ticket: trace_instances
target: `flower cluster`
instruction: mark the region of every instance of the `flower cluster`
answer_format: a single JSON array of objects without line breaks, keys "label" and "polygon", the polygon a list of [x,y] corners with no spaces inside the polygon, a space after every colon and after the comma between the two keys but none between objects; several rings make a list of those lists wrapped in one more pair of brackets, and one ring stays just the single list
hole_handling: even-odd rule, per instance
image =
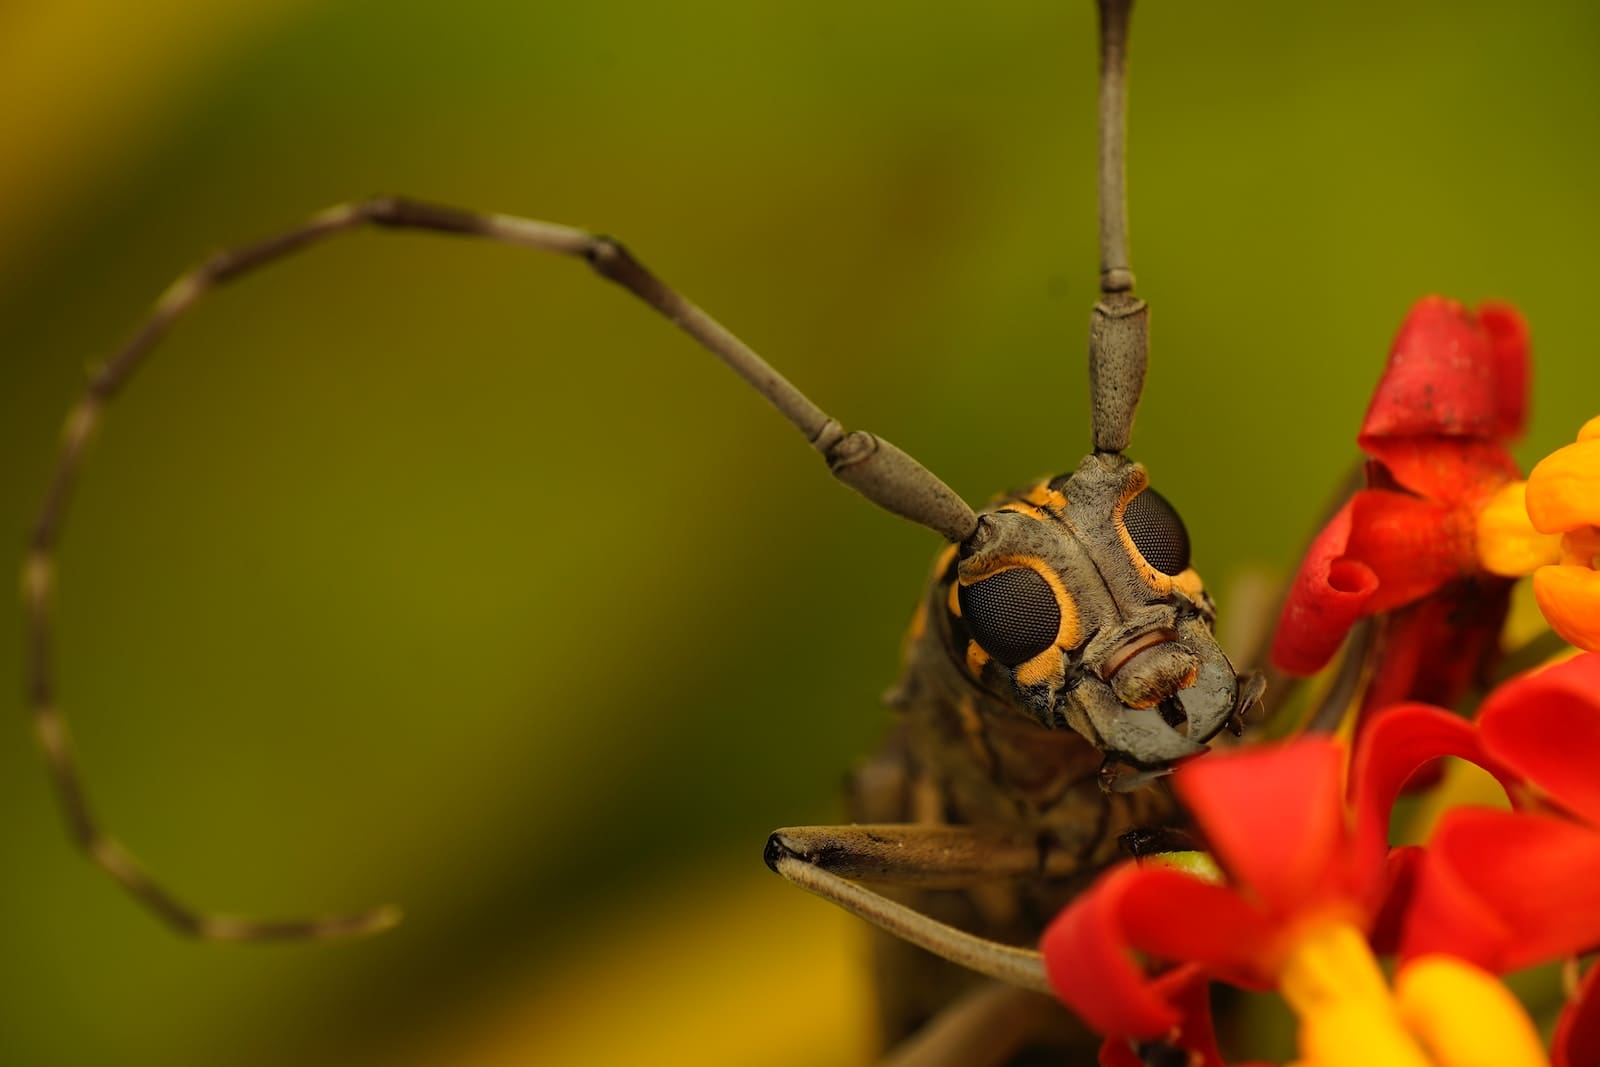
[{"label": "flower cluster", "polygon": [[[1369,460],[1366,483],[1317,536],[1291,588],[1276,636],[1273,659],[1287,672],[1312,673],[1327,663],[1358,619],[1382,628],[1360,704],[1365,722],[1352,743],[1321,734],[1215,754],[1179,767],[1173,784],[1220,874],[1209,878],[1172,863],[1131,861],[1106,873],[1055,920],[1041,943],[1051,981],[1061,998],[1105,1038],[1101,1064],[1136,1067],[1163,1045],[1206,1067],[1225,1063],[1212,1030],[1208,993],[1211,982],[1278,992],[1299,1018],[1299,1067],[1600,1065],[1600,966],[1572,990],[1548,1052],[1522,1006],[1496,976],[1547,961],[1574,960],[1600,947],[1600,455],[1600,418],[1521,480],[1505,446],[1523,427],[1527,372],[1527,331],[1514,310],[1492,305],[1472,313],[1439,297],[1421,300],[1400,332],[1358,439]],[[1586,651],[1501,683],[1468,719],[1451,710],[1495,658],[1513,579],[1531,574],[1539,606],[1558,635]],[[1449,808],[1420,845],[1390,845],[1390,815],[1402,788],[1445,756],[1475,764],[1499,783],[1506,806]],[[1391,982],[1378,963],[1384,955],[1397,960]]]},{"label": "flower cluster", "polygon": [[[1255,989],[1278,989],[1301,1016],[1303,1064],[1539,1064],[1547,1061],[1518,1003],[1488,976],[1579,953],[1600,944],[1600,782],[1593,759],[1600,750],[1600,654],[1587,654],[1500,686],[1472,723],[1428,704],[1389,708],[1362,737],[1346,770],[1345,746],[1332,738],[1311,737],[1209,757],[1179,769],[1175,784],[1226,879],[1213,883],[1162,865],[1127,865],[1112,871],[1060,916],[1042,942],[1052,981],[1067,1004],[1117,1043],[1161,1039],[1192,1051],[1210,1047],[1209,1023],[1197,1018],[1185,988],[1204,976]],[[1443,755],[1467,759],[1494,775],[1518,809],[1458,808],[1446,813],[1425,845],[1391,849],[1386,838],[1390,812],[1400,788],[1416,769]],[[1591,982],[1565,1013],[1556,1063],[1600,1063],[1600,1001]],[[1401,964],[1393,991],[1386,988],[1372,952],[1397,952]],[[1175,969],[1152,974],[1149,961],[1176,961]]]}]

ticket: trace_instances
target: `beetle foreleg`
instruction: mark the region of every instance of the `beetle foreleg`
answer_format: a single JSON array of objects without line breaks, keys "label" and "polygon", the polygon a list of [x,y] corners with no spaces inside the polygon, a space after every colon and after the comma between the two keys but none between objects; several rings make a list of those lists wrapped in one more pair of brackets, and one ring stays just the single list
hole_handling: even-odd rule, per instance
[{"label": "beetle foreleg", "polygon": [[[976,881],[1037,873],[1038,852],[1001,847],[985,858],[1011,863],[1010,872],[990,865],[973,868],[984,847],[978,835],[955,828],[907,825],[892,827],[816,827],[776,831],[768,840],[764,858],[770,868],[790,882],[836,904],[897,937],[970,970],[1021,988],[1047,993],[1051,991],[1039,951],[993,941],[950,926],[834,873],[834,869],[869,873],[875,880],[924,885],[970,884]],[[866,836],[891,829],[897,837],[874,843]]]}]

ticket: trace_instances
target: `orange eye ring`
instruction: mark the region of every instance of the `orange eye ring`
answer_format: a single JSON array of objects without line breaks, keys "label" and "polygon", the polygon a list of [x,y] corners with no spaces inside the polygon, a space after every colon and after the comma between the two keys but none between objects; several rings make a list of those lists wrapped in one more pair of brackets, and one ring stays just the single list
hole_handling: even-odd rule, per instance
[{"label": "orange eye ring", "polygon": [[957,586],[961,616],[974,640],[997,661],[1014,668],[1055,645],[1061,630],[1062,610],[1058,597],[1048,581],[1035,568],[1018,566],[1002,570],[978,581]]}]

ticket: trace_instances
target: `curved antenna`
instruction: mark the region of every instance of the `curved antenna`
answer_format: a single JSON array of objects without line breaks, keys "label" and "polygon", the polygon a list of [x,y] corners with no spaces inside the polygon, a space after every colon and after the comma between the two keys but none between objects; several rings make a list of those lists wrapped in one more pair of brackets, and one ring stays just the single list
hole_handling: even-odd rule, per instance
[{"label": "curved antenna", "polygon": [[653,308],[731,368],[794,424],[827,462],[834,476],[883,508],[928,527],[957,544],[970,536],[978,523],[972,508],[928,469],[890,443],[866,431],[847,431],[720,323],[647,270],[618,241],[567,226],[505,215],[480,213],[407,199],[379,197],[329,208],[295,228],[252,245],[218,253],[174,282],[122,348],[96,369],[66,421],[53,474],[30,537],[22,578],[26,636],[27,699],[37,738],[71,836],[90,859],[147,908],[179,932],[204,940],[253,941],[329,938],[374,933],[398,922],[398,910],[386,907],[354,914],[266,920],[214,914],[190,906],[149,874],[117,839],[105,830],[91,807],[57,695],[52,649],[57,553],[65,517],[91,440],[109,404],[122,391],[156,345],[201,298],[216,287],[332,237],[369,226],[470,236],[576,258]]},{"label": "curved antenna", "polygon": [[1100,30],[1099,155],[1099,217],[1102,296],[1091,314],[1089,358],[1094,447],[1098,453],[1118,453],[1128,446],[1145,375],[1148,344],[1148,310],[1146,304],[1132,294],[1135,282],[1130,265],[1125,184],[1126,100],[1126,49],[1132,0],[1099,0]]}]

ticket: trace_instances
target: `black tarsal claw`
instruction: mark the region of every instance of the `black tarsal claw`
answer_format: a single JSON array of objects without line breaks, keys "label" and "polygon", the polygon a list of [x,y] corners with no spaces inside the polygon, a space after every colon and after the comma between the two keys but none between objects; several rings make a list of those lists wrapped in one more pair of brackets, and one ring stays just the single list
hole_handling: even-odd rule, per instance
[{"label": "black tarsal claw", "polygon": [[796,859],[801,858],[790,846],[780,832],[774,832],[769,836],[764,849],[763,858],[766,866],[775,873],[778,873],[778,863],[784,859]]}]

